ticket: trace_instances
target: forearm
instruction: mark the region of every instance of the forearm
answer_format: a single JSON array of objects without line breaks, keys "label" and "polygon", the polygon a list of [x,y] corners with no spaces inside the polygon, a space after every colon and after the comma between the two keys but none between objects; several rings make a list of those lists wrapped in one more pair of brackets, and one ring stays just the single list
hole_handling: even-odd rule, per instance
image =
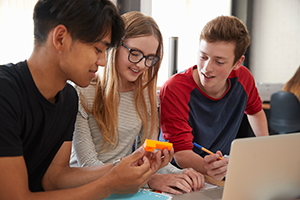
[{"label": "forearm", "polygon": [[67,167],[63,168],[54,174],[53,173],[51,177],[48,177],[48,181],[53,184],[48,184],[44,186],[46,190],[64,189],[77,187],[94,181],[98,179],[107,173],[112,169],[113,165],[114,164],[110,163],[108,164],[92,167]]},{"label": "forearm", "polygon": [[63,200],[79,200],[83,199],[94,200],[100,200],[106,198],[110,195],[114,193],[114,184],[112,179],[108,176],[99,179],[93,182],[79,187],[67,189],[49,191],[37,193],[30,193],[30,197],[28,199],[34,200],[35,199],[41,199],[46,200],[50,199]]},{"label": "forearm", "polygon": [[51,190],[76,187],[94,181],[105,174],[112,169],[113,165],[112,163],[93,167],[88,167],[74,168],[69,166],[69,162],[71,146],[71,142],[65,142],[57,153],[52,162],[48,168],[42,180],[42,184],[45,190]]},{"label": "forearm", "polygon": [[71,199],[74,200],[78,199],[79,200],[84,199],[91,200],[102,199],[107,197],[114,192],[115,187],[118,181],[118,177],[113,174],[105,175],[99,179],[93,182],[86,185],[75,188],[68,189],[62,190],[55,190],[43,192],[33,192],[29,191],[28,182],[28,175],[23,157],[19,156],[20,157],[0,157],[0,173],[1,177],[0,182],[0,199],[8,199],[12,200],[16,199],[45,200],[51,199],[62,200],[67,200]]},{"label": "forearm", "polygon": [[252,115],[247,115],[250,125],[253,131],[256,136],[267,136],[269,135],[268,128],[267,120],[265,114],[263,110],[260,111]]},{"label": "forearm", "polygon": [[192,168],[197,171],[203,174],[207,174],[207,173],[204,167],[204,159],[199,155],[190,150],[185,150],[183,151],[179,151],[174,154],[174,157],[177,164],[182,168]]}]

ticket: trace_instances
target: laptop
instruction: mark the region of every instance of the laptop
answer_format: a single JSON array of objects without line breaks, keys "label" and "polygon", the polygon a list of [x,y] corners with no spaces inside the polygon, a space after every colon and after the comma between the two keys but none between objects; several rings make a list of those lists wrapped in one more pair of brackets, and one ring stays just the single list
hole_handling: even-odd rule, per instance
[{"label": "laptop", "polygon": [[220,187],[212,189],[178,195],[174,196],[172,200],[195,200],[193,199],[202,200],[259,200],[300,199],[300,133],[289,133],[291,134],[275,135],[260,137],[242,138],[234,140],[232,143],[226,179],[224,187]]}]

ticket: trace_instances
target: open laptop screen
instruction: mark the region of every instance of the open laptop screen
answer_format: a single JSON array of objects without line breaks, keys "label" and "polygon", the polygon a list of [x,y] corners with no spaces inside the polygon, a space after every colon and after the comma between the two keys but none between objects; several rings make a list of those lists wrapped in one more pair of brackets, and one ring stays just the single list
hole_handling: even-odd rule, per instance
[{"label": "open laptop screen", "polygon": [[231,149],[230,158],[226,179],[224,187],[223,198],[224,200],[231,199],[249,199],[254,200],[289,199],[297,197],[300,197],[300,133],[290,133],[292,134],[276,135],[253,138],[244,138],[233,141]]}]

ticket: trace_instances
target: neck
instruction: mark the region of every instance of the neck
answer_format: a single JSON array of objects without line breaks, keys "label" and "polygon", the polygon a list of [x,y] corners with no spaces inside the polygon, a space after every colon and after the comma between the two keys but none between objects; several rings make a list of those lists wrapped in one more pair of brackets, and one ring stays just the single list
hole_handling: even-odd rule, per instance
[{"label": "neck", "polygon": [[121,78],[120,84],[120,88],[119,86],[120,90],[118,91],[122,92],[126,92],[133,91],[135,88],[135,82],[130,82],[126,80],[122,80]]},{"label": "neck", "polygon": [[42,95],[48,100],[53,103],[54,102],[55,104],[55,97],[57,93],[65,87],[66,82],[67,81],[59,78],[59,74],[57,73],[59,64],[55,60],[55,56],[51,56],[51,53],[47,52],[42,48],[44,47],[35,47],[35,49],[30,57],[27,62],[31,74],[36,86]]}]

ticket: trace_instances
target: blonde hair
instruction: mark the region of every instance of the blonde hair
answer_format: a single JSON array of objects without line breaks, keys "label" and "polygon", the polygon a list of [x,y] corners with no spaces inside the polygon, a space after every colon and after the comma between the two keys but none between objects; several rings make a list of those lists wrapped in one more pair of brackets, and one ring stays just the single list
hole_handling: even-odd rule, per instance
[{"label": "blonde hair", "polygon": [[[160,67],[163,54],[163,45],[162,36],[158,26],[152,18],[134,10],[133,12],[129,12],[122,15],[125,25],[125,34],[123,39],[133,38],[154,35],[158,40],[159,44],[156,55],[161,58],[155,66],[150,68],[141,75],[138,78],[135,82],[134,96],[135,106],[138,114],[146,131],[150,128],[150,132],[143,135],[142,142],[147,138],[154,138],[154,133],[158,133],[158,115],[156,94],[157,78],[158,71]],[[103,140],[102,148],[104,148],[103,152],[112,147],[116,148],[119,142],[118,117],[118,111],[120,96],[119,88],[120,84],[120,76],[116,67],[116,54],[118,49],[113,48],[108,51],[107,64],[104,70],[103,76],[101,79],[97,77],[93,84],[96,84],[96,93],[92,110],[88,110],[87,106],[82,103],[85,110],[88,112],[93,114],[97,123],[99,130],[102,132]],[[150,104],[150,113],[151,119],[149,125],[148,122],[149,117],[144,92],[147,90]],[[84,102],[81,94],[81,102]]]},{"label": "blonde hair", "polygon": [[284,85],[283,90],[284,91],[286,91],[294,94],[298,99],[300,102],[300,66],[299,66],[293,77]]}]

